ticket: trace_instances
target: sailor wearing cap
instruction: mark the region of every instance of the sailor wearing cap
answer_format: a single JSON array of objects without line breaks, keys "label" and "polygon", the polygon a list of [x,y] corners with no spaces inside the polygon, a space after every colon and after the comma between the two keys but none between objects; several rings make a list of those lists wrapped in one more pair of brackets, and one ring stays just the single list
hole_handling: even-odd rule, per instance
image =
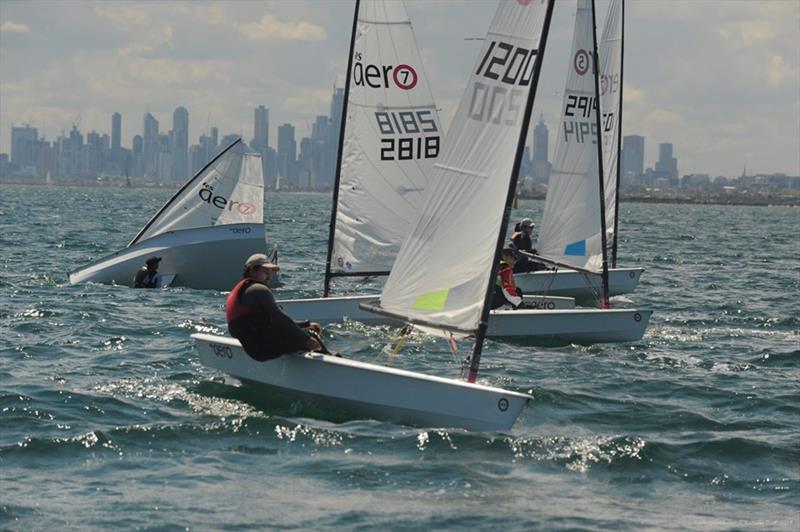
[{"label": "sailor wearing cap", "polygon": [[[532,247],[532,235],[535,225],[530,218],[524,218],[516,225],[511,237],[511,244],[517,250],[529,254],[535,255],[538,251]],[[547,269],[545,265],[537,261],[531,259],[523,254],[521,255],[513,268],[514,273],[520,273],[536,271]]]},{"label": "sailor wearing cap", "polygon": [[230,334],[239,340],[247,353],[256,360],[267,361],[287,353],[306,350],[327,352],[318,337],[314,335],[322,332],[319,324],[308,321],[296,322],[283,312],[277,304],[268,286],[272,276],[276,274],[278,266],[268,260],[266,255],[258,253],[250,256],[244,265],[243,278],[231,291],[226,302],[226,317]]},{"label": "sailor wearing cap", "polygon": [[145,265],[136,274],[133,281],[133,288],[158,288],[161,284],[161,277],[158,271],[159,264],[162,259],[159,257],[154,256],[147,259]]}]

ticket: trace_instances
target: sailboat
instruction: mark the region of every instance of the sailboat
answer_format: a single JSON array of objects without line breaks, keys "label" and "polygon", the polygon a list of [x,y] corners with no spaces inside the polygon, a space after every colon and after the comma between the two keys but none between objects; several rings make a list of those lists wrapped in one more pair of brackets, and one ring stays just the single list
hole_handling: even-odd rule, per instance
[{"label": "sailboat", "polygon": [[[601,100],[597,106],[597,94],[601,94],[599,79],[601,70],[592,67],[597,59],[594,5],[593,0],[579,0],[563,104],[560,128],[564,134],[559,135],[538,245],[539,255],[555,263],[572,267],[586,275],[601,279],[598,295],[603,308],[544,311],[539,313],[553,322],[553,328],[549,330],[552,338],[578,342],[605,342],[638,340],[642,337],[652,313],[651,309],[608,309],[609,288],[606,237],[606,224],[604,167],[603,142],[592,132],[608,130],[607,136],[615,137],[618,131],[610,124],[617,119],[617,105],[604,106],[610,99]],[[615,0],[611,4],[604,33],[608,42],[613,41],[620,30],[620,2]],[[509,321],[506,334],[496,328],[493,334],[500,336],[516,336],[524,334]],[[599,64],[608,68],[610,52],[601,55]],[[617,91],[607,85],[606,93],[612,93],[615,100]],[[521,311],[506,311],[509,320]],[[546,328],[546,322],[530,322]]]},{"label": "sailboat", "polygon": [[[606,287],[609,297],[634,292],[644,268],[617,268],[618,233],[619,155],[622,119],[623,44],[624,34],[624,0],[614,0],[610,4],[603,31],[600,47],[600,70],[599,85],[602,114],[601,124],[604,159],[605,222],[606,234],[611,236],[611,260]],[[602,277],[568,267],[580,266],[572,260],[562,262],[554,261],[560,266],[567,266],[556,271],[544,271],[516,274],[517,285],[526,292],[575,297],[583,300],[597,299],[604,289]],[[594,218],[594,213],[580,212],[578,207],[570,206],[571,188],[562,191],[548,192],[546,207],[551,215],[546,233],[540,235],[538,250],[554,242],[555,232],[562,231],[568,232],[572,224],[579,228],[589,217]],[[588,100],[580,100],[582,95],[573,94],[573,100],[564,102],[565,106],[572,104],[572,120],[562,120],[560,127],[565,128],[564,134],[576,138],[587,134],[586,127],[597,129],[595,125],[583,120],[575,120],[575,107]],[[573,51],[572,62],[589,67],[589,55],[579,54],[583,48]],[[580,243],[570,253],[577,253]],[[556,212],[560,213],[554,221],[552,216]],[[585,106],[580,112],[586,115]]]},{"label": "sailboat", "polygon": [[69,273],[70,284],[89,282],[130,285],[136,273],[150,257],[161,257],[159,270],[163,286],[181,286],[205,289],[228,290],[240,279],[241,266],[250,254],[266,251],[265,229],[263,223],[264,183],[260,155],[251,152],[238,138],[215,157],[191,179],[154,215],[125,248]]},{"label": "sailboat", "polygon": [[366,0],[358,3],[357,21],[351,40],[347,79],[345,85],[342,121],[326,258],[323,297],[277,301],[286,313],[297,319],[310,319],[324,325],[347,318],[371,324],[400,323],[394,320],[361,310],[359,303],[376,299],[377,295],[331,296],[333,279],[387,276],[428,184],[430,163],[438,156],[442,140],[442,131],[437,110],[417,46],[412,26],[403,3],[391,0]]},{"label": "sailboat", "polygon": [[[331,296],[332,280],[344,278],[387,276],[430,183],[430,166],[439,154],[443,133],[437,110],[417,46],[412,26],[403,3],[395,0],[371,0],[362,2],[350,54],[351,74],[346,83],[343,106],[344,111],[330,225],[324,284],[323,297],[277,301],[285,312],[296,319],[310,319],[323,325],[340,321],[346,318],[373,325],[382,324],[400,325],[401,321],[363,310],[358,305],[378,299],[377,294]],[[525,304],[541,308],[574,308],[574,301],[568,298],[528,296]]]},{"label": "sailboat", "polygon": [[[553,8],[553,0],[532,2],[501,1],[454,119],[453,126],[434,167],[424,199],[405,238],[382,293],[380,309],[408,322],[423,322],[436,327],[476,334],[467,379],[443,378],[314,353],[291,354],[263,363],[246,355],[237,340],[202,334],[193,335],[202,363],[242,379],[262,383],[302,397],[348,407],[360,415],[414,425],[463,428],[469,430],[509,430],[531,396],[476,383],[496,273],[527,130]],[[477,209],[486,209],[491,219],[470,216]],[[353,24],[353,39],[358,28],[358,1]],[[348,68],[348,78],[353,70],[352,60]]]}]

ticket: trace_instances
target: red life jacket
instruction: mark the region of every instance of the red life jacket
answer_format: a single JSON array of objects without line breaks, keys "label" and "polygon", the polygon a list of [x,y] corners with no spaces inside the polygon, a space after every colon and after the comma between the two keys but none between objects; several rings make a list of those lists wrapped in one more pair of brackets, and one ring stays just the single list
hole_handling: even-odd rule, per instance
[{"label": "red life jacket", "polygon": [[227,323],[230,323],[239,318],[259,313],[259,310],[254,307],[241,303],[241,297],[245,289],[255,281],[248,279],[241,279],[228,295],[225,306]]}]

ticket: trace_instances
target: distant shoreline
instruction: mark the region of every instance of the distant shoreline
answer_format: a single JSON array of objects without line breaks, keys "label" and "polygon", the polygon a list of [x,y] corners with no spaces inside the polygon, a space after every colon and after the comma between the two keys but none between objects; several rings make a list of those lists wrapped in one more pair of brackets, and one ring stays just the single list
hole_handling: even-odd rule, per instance
[{"label": "distant shoreline", "polygon": [[[800,206],[800,193],[788,194],[764,194],[741,192],[728,194],[714,193],[704,196],[698,192],[693,195],[685,194],[678,196],[670,194],[660,195],[622,192],[620,196],[620,203],[673,204],[705,205],[758,206],[773,206],[796,207]],[[128,185],[117,178],[113,181],[99,182],[76,181],[48,184],[42,179],[31,180],[0,178],[0,185],[16,185],[36,187],[48,187],[119,188],[152,189],[177,189],[180,184],[133,181]],[[331,191],[275,191],[267,188],[268,194],[311,194],[330,195]],[[522,200],[544,200],[544,194],[518,196]]]}]

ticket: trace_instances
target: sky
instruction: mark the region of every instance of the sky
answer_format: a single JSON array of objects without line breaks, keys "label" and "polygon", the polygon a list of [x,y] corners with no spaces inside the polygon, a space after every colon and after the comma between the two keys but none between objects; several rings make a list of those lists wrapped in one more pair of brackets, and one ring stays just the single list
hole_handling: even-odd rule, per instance
[{"label": "sky", "polygon": [[[50,141],[77,122],[84,133],[92,130],[110,134],[112,112],[123,114],[122,146],[130,147],[133,135],[142,133],[143,114],[149,110],[159,121],[162,132],[171,128],[173,109],[183,104],[190,112],[190,144],[210,126],[218,126],[221,134],[240,133],[248,140],[253,136],[253,109],[261,104],[270,108],[270,143],[275,144],[277,126],[288,121],[297,127],[296,138],[308,135],[316,114],[328,114],[332,87],[344,82],[354,5],[352,0],[136,2],[0,0],[0,152],[10,152],[10,126],[29,123]],[[645,165],[654,166],[660,142],[672,142],[680,173],[740,176],[746,164],[748,174],[781,172],[800,176],[800,0],[627,0],[626,5],[623,135],[636,134],[646,137]],[[450,123],[476,58],[497,3],[490,0],[405,0],[444,126]],[[534,109],[535,120],[542,113],[551,133],[551,157],[571,45],[575,0],[557,0]],[[598,0],[598,27],[602,27],[607,1]]]}]

